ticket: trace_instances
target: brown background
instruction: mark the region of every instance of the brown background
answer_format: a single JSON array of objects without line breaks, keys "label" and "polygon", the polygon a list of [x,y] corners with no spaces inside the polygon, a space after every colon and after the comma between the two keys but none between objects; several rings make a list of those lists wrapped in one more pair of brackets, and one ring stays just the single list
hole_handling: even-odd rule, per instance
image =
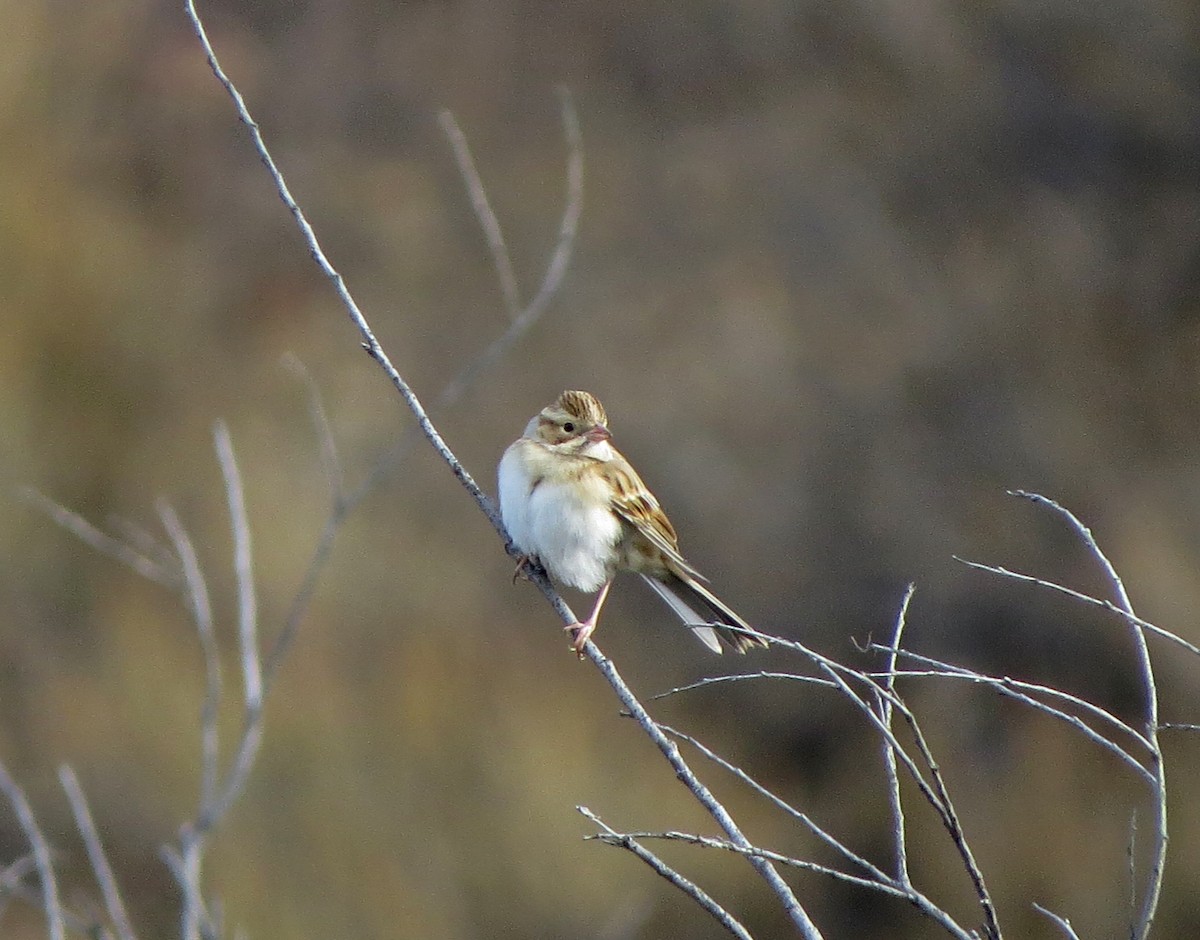
[{"label": "brown background", "polygon": [[[753,622],[862,665],[851,642],[885,633],[908,580],[917,581],[909,639],[918,649],[1087,694],[1136,722],[1140,702],[1127,635],[1115,620],[958,566],[956,553],[1102,591],[1094,566],[1051,518],[1003,492],[1021,486],[1062,499],[1093,527],[1125,576],[1140,613],[1196,641],[1200,586],[1197,418],[1200,414],[1200,16],[1194,3],[946,2],[478,2],[204,4],[210,31],[323,241],[398,367],[427,398],[506,326],[496,280],[435,115],[450,107],[469,135],[528,297],[555,241],[565,157],[554,86],[570,86],[582,121],[587,169],[582,231],[566,283],[543,321],[440,422],[451,447],[490,489],[496,459],[531,414],[566,386],[593,390],[606,402],[618,442],[669,508],[690,557]],[[228,530],[210,428],[227,419],[247,482],[265,634],[279,629],[329,504],[303,387],[279,362],[289,351],[305,362],[323,393],[351,484],[360,481],[410,422],[308,258],[174,3],[2,1],[7,38],[0,91],[0,756],[32,795],[78,908],[95,898],[54,772],[66,760],[79,772],[145,937],[173,932],[177,896],[157,853],[196,799],[202,674],[195,636],[175,598],[86,549],[13,494],[28,483],[101,523],[114,513],[155,529],[154,497],[171,497],[190,526],[214,586],[230,685],[236,677]],[[616,826],[712,830],[591,669],[570,658],[553,616],[529,585],[509,586],[511,566],[487,524],[433,455],[417,448],[348,521],[267,709],[267,738],[252,783],[214,842],[208,871],[233,925],[255,938],[717,937],[713,923],[626,854],[590,843],[574,805],[587,804]],[[1068,914],[1083,936],[1116,936],[1129,918],[1125,850],[1139,790],[1127,773],[1063,730],[977,690],[912,686],[1012,936],[1057,936],[1030,902]],[[877,750],[853,711],[820,690],[763,684],[692,693],[657,710],[738,761],[879,862],[888,857]],[[645,695],[730,668],[799,668],[783,653],[714,662],[638,583],[620,581],[597,639]],[[1195,937],[1200,923],[1199,744],[1179,733],[1167,739],[1174,810],[1170,863],[1157,937]],[[904,907],[795,873],[788,877],[831,939],[939,936]],[[664,852],[766,938],[788,932],[769,895],[738,860],[687,848]],[[915,876],[972,924],[968,886],[929,813],[913,809]],[[756,838],[780,850],[825,859],[809,838],[713,770],[705,772]],[[1195,722],[1200,663],[1157,644],[1166,719]],[[9,812],[0,813],[0,859],[26,850]],[[41,936],[35,916],[9,909],[4,936]]]}]

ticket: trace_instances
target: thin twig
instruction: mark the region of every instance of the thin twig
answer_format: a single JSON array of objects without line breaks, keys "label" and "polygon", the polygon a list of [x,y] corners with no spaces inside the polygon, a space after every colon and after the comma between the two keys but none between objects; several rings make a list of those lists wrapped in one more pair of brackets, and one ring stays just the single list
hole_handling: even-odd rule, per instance
[{"label": "thin twig", "polygon": [[693,736],[665,724],[657,723],[659,728],[667,734],[692,746],[708,759],[735,776],[753,790],[771,801],[775,806],[794,818],[812,834],[829,847],[852,863],[860,867],[872,877],[883,882],[890,882],[890,877],[867,859],[856,853],[809,817],[750,776],[746,771],[722,757]]},{"label": "thin twig", "polygon": [[583,204],[584,159],[580,126],[570,93],[564,86],[559,91],[561,118],[568,149],[565,201],[556,244],[538,289],[533,298],[512,320],[509,328],[494,341],[482,354],[469,364],[444,388],[434,403],[438,409],[457,402],[478,377],[500,359],[538,322],[563,282],[574,250]]},{"label": "thin twig", "polygon": [[784,866],[831,877],[849,884],[877,891],[897,899],[910,900],[907,892],[888,883],[855,875],[817,863],[789,856],[753,845],[738,845],[728,840],[677,831],[639,831],[627,833],[597,834],[585,838],[613,844],[625,839],[650,839],[681,842],[701,847],[723,850],[751,859],[765,860]]},{"label": "thin twig", "polygon": [[[682,756],[677,745],[664,734],[620,676],[613,664],[591,640],[584,646],[584,652],[613,688],[624,707],[665,757],[680,781],[714,819],[734,844],[746,848],[752,846],[727,810],[698,778]],[[780,900],[788,917],[807,940],[815,940],[822,935],[812,922],[790,888],[767,859],[750,857],[750,863]],[[540,577],[535,571],[534,578]]]},{"label": "thin twig", "polygon": [[1039,904],[1035,902],[1033,908],[1047,918],[1059,928],[1068,940],[1081,940],[1073,928],[1069,920],[1051,911]]},{"label": "thin twig", "polygon": [[250,532],[241,477],[227,427],[219,421],[214,430],[214,446],[222,473],[233,542],[234,565],[238,602],[238,630],[244,706],[243,729],[226,776],[220,776],[216,718],[220,692],[219,669],[206,590],[188,536],[168,504],[160,504],[160,513],[188,575],[189,595],[205,655],[208,678],[203,716],[203,777],[201,797],[195,818],[181,827],[178,848],[164,846],[163,853],[182,891],[181,931],[185,940],[206,940],[219,934],[216,919],[202,895],[202,868],[208,835],[240,796],[261,746],[264,685],[258,639],[258,614],[253,577]]},{"label": "thin twig", "polygon": [[306,216],[294,198],[240,92],[221,66],[192,0],[185,0],[185,12],[202,47],[211,70],[233,102],[239,121],[247,128],[256,152],[267,171],[281,200],[297,225],[313,260],[330,283],[361,337],[364,350],[378,364],[413,414],[423,434],[499,533],[508,541],[498,509],[457,458],[430,419],[422,403],[388,357],[336,268],[332,265]]},{"label": "thin twig", "polygon": [[24,792],[9,774],[4,764],[0,761],[0,790],[12,806],[20,826],[30,843],[41,887],[42,903],[51,940],[65,940],[64,912],[61,903],[49,848]]},{"label": "thin twig", "polygon": [[939,907],[926,895],[911,884],[905,885],[893,878],[865,858],[860,856],[805,814],[762,785],[743,770],[722,757],[692,736],[659,722],[659,727],[666,733],[693,746],[707,758],[729,772],[799,822],[813,835],[847,860],[863,869],[871,877],[862,879],[860,883],[869,888],[881,886],[884,893],[893,894],[898,891],[922,913],[942,926],[948,933],[963,940],[972,940],[970,933],[963,928],[945,911]]},{"label": "thin twig", "polygon": [[178,573],[167,568],[121,541],[107,534],[79,515],[56,502],[32,487],[20,487],[17,493],[25,500],[41,509],[57,524],[100,553],[125,565],[146,579],[165,586],[174,587],[178,582]]},{"label": "thin twig", "polygon": [[218,422],[215,435],[216,448],[224,479],[231,528],[234,536],[235,571],[239,601],[239,643],[242,666],[244,711],[242,735],[228,772],[211,799],[203,805],[195,823],[197,832],[206,833],[224,816],[242,791],[259,752],[263,733],[262,724],[263,687],[261,657],[258,642],[258,617],[250,545],[250,532],[240,475],[226,426]]},{"label": "thin twig", "polygon": [[286,353],[282,359],[284,366],[302,381],[308,394],[309,408],[312,423],[317,432],[320,445],[320,455],[331,490],[331,499],[336,508],[345,497],[344,474],[337,446],[321,392],[316,382],[301,359],[293,353]]},{"label": "thin twig", "polygon": [[243,484],[234,454],[228,428],[223,421],[217,421],[214,431],[215,446],[223,477],[233,538],[234,562],[238,601],[238,631],[246,710],[253,714],[261,709],[263,691],[257,633],[258,618],[256,594],[253,575],[250,528],[246,510]]},{"label": "thin twig", "polygon": [[598,838],[608,844],[615,845],[628,850],[662,877],[690,897],[730,933],[744,940],[752,940],[752,936],[745,927],[700,887],[672,868],[638,842],[636,838],[618,833],[587,807],[577,805],[576,810],[596,825],[603,829],[604,833],[587,838]]},{"label": "thin twig", "polygon": [[157,537],[142,526],[118,514],[109,514],[106,521],[112,530],[120,534],[127,544],[137,552],[153,560],[165,570],[175,571],[176,561],[169,548]]},{"label": "thin twig", "polygon": [[465,182],[474,213],[481,226],[496,273],[505,307],[511,320],[515,319],[521,311],[521,303],[517,281],[503,233],[473,159],[468,142],[453,114],[448,110],[443,110],[439,115],[439,122],[451,146],[460,174]]},{"label": "thin twig", "polygon": [[832,688],[836,688],[836,684],[830,680],[818,677],[792,673],[765,671],[750,673],[740,673],[709,677],[653,695],[647,700],[655,701],[685,692],[691,691],[714,685],[742,681],[764,679],[783,679]]},{"label": "thin twig", "polygon": [[[1100,733],[1076,716],[1039,700],[1021,690],[1025,689],[1060,698],[1101,716],[1115,727],[1129,734],[1134,740],[1145,744],[1145,739],[1133,729],[1100,707],[1070,694],[1045,686],[1023,682],[1006,677],[987,676],[944,664],[948,669],[912,670],[901,670],[894,673],[895,677],[956,679],[986,686],[1033,709],[1044,713],[1069,725],[1089,740],[1113,754],[1151,786],[1156,786],[1155,776],[1132,755],[1113,740]],[[901,650],[899,654],[923,660],[927,658]]]},{"label": "thin twig", "polygon": [[[1099,705],[1075,695],[1047,685],[1018,680],[1008,676],[995,676],[986,674],[907,650],[899,649],[896,654],[914,662],[930,666],[929,670],[896,670],[896,677],[930,677],[960,679],[995,687],[1002,694],[1011,694],[1023,701],[1025,697],[1015,693],[1024,693],[1042,695],[1065,702],[1100,720],[1147,750],[1151,748],[1149,740],[1134,728]],[[887,652],[893,648],[877,644],[871,644],[870,649]]]},{"label": "thin twig", "polygon": [[219,769],[219,710],[222,687],[222,677],[220,659],[208,589],[195,549],[188,533],[171,504],[163,498],[156,502],[160,518],[173,545],[184,575],[187,600],[199,641],[205,668],[205,693],[201,711],[201,783],[200,804],[205,805],[214,799]]},{"label": "thin twig", "polygon": [[[1158,740],[1159,716],[1159,701],[1156,681],[1146,636],[1146,627],[1133,623],[1131,633],[1145,696],[1146,734],[1151,746],[1151,768],[1156,780],[1152,801],[1155,813],[1151,850],[1151,857],[1143,900],[1132,934],[1133,940],[1143,940],[1149,935],[1159,901],[1164,876],[1168,838],[1167,793],[1164,762]],[[1028,499],[1053,511],[1067,521],[1099,564],[1112,586],[1118,609],[1130,618],[1135,616],[1129,596],[1114,566],[1099,546],[1091,531],[1075,515],[1055,501],[1034,493],[1016,491],[1013,495]]]},{"label": "thin twig", "polygon": [[[883,737],[881,744],[888,790],[888,798],[891,817],[897,879],[906,886],[912,886],[908,865],[905,818],[902,804],[896,754],[889,741]],[[894,696],[897,659],[896,651],[900,646],[909,607],[915,591],[915,584],[909,583],[896,618],[891,645],[893,650],[888,654],[884,688]],[[894,710],[892,699],[877,694],[876,703],[883,724],[891,731]]]},{"label": "thin twig", "polygon": [[[973,885],[984,915],[984,928],[991,940],[1000,940],[1001,934],[993,901],[985,879],[968,841],[938,764],[924,736],[917,718],[901,697],[862,672],[845,666],[791,641],[778,640],[781,644],[798,648],[815,661],[884,738],[911,776],[929,805],[938,813]],[[876,698],[881,697],[889,701],[905,720],[930,777],[927,781],[914,760],[903,748],[890,728],[882,720],[871,705],[850,687],[847,678],[866,684]]]},{"label": "thin twig", "polygon": [[1009,579],[1032,584],[1064,595],[1084,603],[1104,609],[1116,615],[1131,625],[1161,637],[1195,655],[1200,656],[1200,647],[1185,639],[1120,607],[1112,601],[1095,597],[1054,582],[1019,572],[1003,567],[971,561],[956,555],[953,559],[970,568]]},{"label": "thin twig", "polygon": [[59,769],[60,782],[69,802],[95,877],[102,893],[109,918],[120,940],[136,940],[119,888],[96,829],[86,798],[74,772],[68,765],[61,765]]},{"label": "thin twig", "polygon": [[984,929],[990,940],[1001,940],[1002,935],[995,906],[982,871],[975,858],[938,763],[914,714],[906,707],[900,707],[900,711],[909,727],[918,750],[929,771],[933,787],[938,797],[938,803],[943,809],[948,831],[973,885],[984,916]]}]

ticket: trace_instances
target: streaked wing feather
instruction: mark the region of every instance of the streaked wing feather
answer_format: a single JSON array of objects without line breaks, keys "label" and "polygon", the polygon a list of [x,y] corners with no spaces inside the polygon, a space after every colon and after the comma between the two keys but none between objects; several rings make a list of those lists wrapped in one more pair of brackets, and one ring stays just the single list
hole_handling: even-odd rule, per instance
[{"label": "streaked wing feather", "polygon": [[644,484],[630,465],[622,458],[619,464],[614,461],[610,468],[615,492],[612,503],[613,510],[665,556],[671,565],[678,568],[678,573],[687,575],[698,580],[707,580],[687,562],[678,550],[678,538],[669,520],[657,500]]}]

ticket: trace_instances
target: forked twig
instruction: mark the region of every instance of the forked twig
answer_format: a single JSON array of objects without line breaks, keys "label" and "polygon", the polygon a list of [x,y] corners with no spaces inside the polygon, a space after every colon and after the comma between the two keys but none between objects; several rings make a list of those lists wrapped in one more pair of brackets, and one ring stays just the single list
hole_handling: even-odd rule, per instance
[{"label": "forked twig", "polygon": [[107,534],[79,515],[51,499],[32,487],[20,487],[17,494],[44,512],[55,522],[101,554],[113,558],[148,580],[170,587],[178,583],[178,573],[166,568],[160,563],[148,557],[124,542]]},{"label": "forked twig", "polygon": [[[678,748],[651,717],[620,676],[612,663],[593,642],[589,641],[584,648],[585,654],[601,672],[614,690],[630,716],[635,720],[667,760],[677,777],[718,824],[733,844],[743,848],[752,848],[751,844],[726,808],[699,779],[682,756]],[[780,900],[788,917],[806,940],[816,940],[822,936],[790,888],[779,875],[770,859],[748,856],[750,863]]]},{"label": "forked twig", "polygon": [[823,866],[821,872],[844,881],[854,880],[856,884],[892,896],[902,897],[958,940],[974,940],[971,934],[957,923],[951,915],[934,903],[930,897],[913,885],[892,877],[868,860],[851,849],[808,816],[759,783],[742,769],[723,758],[692,736],[668,726],[658,724],[664,732],[695,747],[707,758],[728,771],[752,789],[765,797],[784,812],[796,819],[819,840],[866,873],[866,877],[854,875]]},{"label": "forked twig", "polygon": [[645,863],[658,874],[691,898],[729,932],[742,940],[753,940],[744,926],[701,888],[672,868],[647,849],[633,835],[624,835],[614,830],[598,816],[585,806],[576,806],[577,811],[605,831],[601,834],[587,837],[626,849]]}]

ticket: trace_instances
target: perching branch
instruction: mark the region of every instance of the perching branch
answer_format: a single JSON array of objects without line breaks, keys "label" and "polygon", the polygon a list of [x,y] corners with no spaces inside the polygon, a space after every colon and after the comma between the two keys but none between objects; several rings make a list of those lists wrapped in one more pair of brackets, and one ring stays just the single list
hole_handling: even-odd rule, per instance
[{"label": "perching branch", "polygon": [[[240,92],[222,68],[192,1],[185,0],[185,10],[213,73],[229,95],[239,118],[250,134],[254,146],[279,195],[300,230],[313,259],[330,283],[361,337],[364,349],[385,373],[414,416],[424,436],[492,524],[511,555],[518,554],[506,532],[497,507],[475,481],[436,428],[422,402],[390,360],[336,268],[331,264],[313,229],[292,194]],[[641,705],[609,661],[590,641],[584,651],[667,759],[679,777],[737,845],[749,845],[728,812],[699,781],[678,752],[678,748],[657,729]],[[751,863],[782,900],[786,911],[806,940],[813,940],[822,936],[768,859],[752,858]],[[577,621],[542,571],[532,570],[530,578],[568,625]]]},{"label": "perching branch", "polygon": [[[578,120],[568,91],[560,90],[563,127],[568,147],[565,200],[556,244],[538,290],[529,304],[519,310],[508,305],[509,323],[506,329],[444,386],[435,399],[433,409],[436,413],[456,405],[480,377],[496,364],[537,323],[562,284],[577,237],[583,194],[583,152]],[[380,460],[353,491],[345,488],[336,447],[320,396],[301,364],[294,360],[291,367],[305,379],[310,395],[310,411],[321,442],[322,458],[331,474],[332,504],[317,545],[277,637],[265,658],[264,679],[268,685],[295,637],[315,590],[320,574],[330,556],[335,538],[345,520],[397,465],[421,436],[421,427],[413,426]],[[460,130],[451,139],[470,199],[492,250],[497,271],[513,269],[502,233]],[[458,129],[453,117],[447,111],[442,119]],[[519,293],[511,293],[511,303],[519,303]]]}]

